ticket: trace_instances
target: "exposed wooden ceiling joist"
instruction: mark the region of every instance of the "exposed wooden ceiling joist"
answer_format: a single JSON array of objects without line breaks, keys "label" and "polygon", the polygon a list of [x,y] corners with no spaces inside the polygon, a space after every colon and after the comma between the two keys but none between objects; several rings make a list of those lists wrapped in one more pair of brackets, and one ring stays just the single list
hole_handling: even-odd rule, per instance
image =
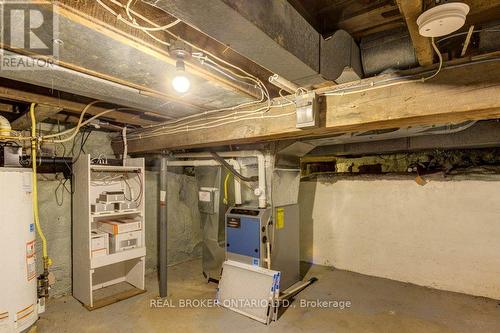
[{"label": "exposed wooden ceiling joist", "polygon": [[338,27],[347,31],[352,35],[358,37],[374,33],[380,31],[388,30],[388,26],[392,26],[389,29],[395,26],[401,26],[401,16],[398,10],[398,7],[391,3],[387,3],[382,5],[356,14],[345,19],[341,19],[338,23]]},{"label": "exposed wooden ceiling joist", "polygon": [[306,0],[288,0],[301,15],[325,37],[329,36],[338,29],[343,29],[349,32],[353,36],[358,38],[378,32],[392,29],[404,26],[404,21],[394,1],[390,0],[375,0],[371,1],[359,0],[319,0],[314,2]]},{"label": "exposed wooden ceiling joist", "polygon": [[[64,109],[62,107],[58,107],[47,105],[36,105],[35,110],[35,115],[37,122],[41,122],[55,116],[58,113]],[[27,113],[14,120],[11,124],[12,128],[16,130],[23,130],[27,129],[31,127],[31,118],[28,113]]]},{"label": "exposed wooden ceiling joist", "polygon": [[[415,25],[417,15],[411,21],[402,9],[400,14],[398,8],[407,8],[410,12],[416,10],[421,11],[436,5],[435,0],[317,0],[313,1],[307,0],[288,0],[301,15],[324,36],[328,36],[337,29],[341,28],[346,29],[349,33],[357,38],[361,38],[371,34],[400,27],[407,25],[411,33],[411,25]],[[500,2],[495,0],[459,0],[471,6],[467,19],[466,26],[473,24],[477,25],[490,21],[499,19]],[[402,16],[407,16],[405,20]]]},{"label": "exposed wooden ceiling joist", "polygon": [[419,34],[418,26],[416,22],[418,17],[423,11],[423,0],[396,0],[400,11],[404,17],[415,51],[418,61],[421,66],[426,66],[433,63],[434,52],[431,43],[430,38],[424,37]]},{"label": "exposed wooden ceiling joist", "polygon": [[14,105],[10,104],[2,103],[0,103],[0,112],[13,112],[14,110]]}]

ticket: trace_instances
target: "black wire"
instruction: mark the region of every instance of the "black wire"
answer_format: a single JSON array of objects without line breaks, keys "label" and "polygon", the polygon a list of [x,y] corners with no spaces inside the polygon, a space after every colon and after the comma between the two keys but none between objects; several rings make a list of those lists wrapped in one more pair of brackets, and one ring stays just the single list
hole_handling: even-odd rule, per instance
[{"label": "black wire", "polygon": [[86,153],[86,152],[84,148],[84,147],[86,143],[93,131],[91,130],[93,129],[89,129],[88,133],[86,137],[81,146],[81,153],[82,151],[85,155]]},{"label": "black wire", "polygon": [[[59,179],[59,183],[54,192],[55,192],[56,203],[60,206],[62,206],[64,202],[64,191],[65,191],[72,195],[74,194],[74,190],[68,188],[66,184],[69,179],[73,180],[74,175],[72,170],[72,166],[70,166],[65,160],[64,162],[69,171],[71,169],[70,178],[64,179]],[[81,152],[85,153],[84,147],[89,137],[92,132],[92,129],[89,130],[85,138],[85,128],[83,131],[76,134],[80,136],[80,147],[78,151],[78,157],[72,162],[74,163],[78,160],[81,155]],[[71,157],[74,157],[76,143],[78,140],[77,136],[73,140],[71,149],[70,151]],[[66,147],[62,142],[61,144],[63,148],[63,152],[62,157],[66,157]],[[58,191],[62,186],[61,199],[59,199]]]},{"label": "black wire", "polygon": [[[79,159],[81,155],[82,151],[85,154],[84,146],[86,143],[89,137],[92,132],[92,129],[89,129],[86,138],[85,135],[85,130],[86,132],[85,128],[82,132],[78,132],[81,134],[80,141],[80,147],[76,159],[74,159],[73,163],[76,163]],[[74,150],[75,142],[77,141],[75,137],[73,144],[72,153]]]}]

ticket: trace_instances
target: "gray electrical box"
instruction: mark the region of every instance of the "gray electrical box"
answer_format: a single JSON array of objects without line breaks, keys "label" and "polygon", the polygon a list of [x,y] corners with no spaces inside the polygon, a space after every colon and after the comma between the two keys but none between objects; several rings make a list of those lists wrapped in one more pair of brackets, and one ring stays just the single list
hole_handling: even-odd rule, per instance
[{"label": "gray electrical box", "polygon": [[296,128],[300,128],[302,129],[318,127],[319,125],[319,107],[318,98],[314,92],[308,92],[310,93],[300,95],[296,97]]},{"label": "gray electrical box", "polygon": [[200,187],[198,194],[198,204],[200,213],[213,214],[217,214],[219,207],[219,189],[206,187]]}]

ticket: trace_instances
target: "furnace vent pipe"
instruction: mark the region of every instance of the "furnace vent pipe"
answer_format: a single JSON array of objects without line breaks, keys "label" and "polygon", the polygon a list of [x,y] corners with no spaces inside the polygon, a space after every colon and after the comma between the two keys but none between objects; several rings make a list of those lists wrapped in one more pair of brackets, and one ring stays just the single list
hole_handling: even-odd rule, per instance
[{"label": "furnace vent pipe", "polygon": [[9,121],[5,117],[1,116],[0,117],[0,136],[10,136],[11,130],[11,126]]},{"label": "furnace vent pipe", "polygon": [[[201,166],[220,166],[221,164],[214,160],[169,160],[167,162],[167,166],[190,166],[194,167]],[[241,184],[239,180],[235,177],[234,178],[235,203],[235,205],[241,205],[242,203],[241,188]],[[239,162],[233,159],[230,159],[225,161],[230,164],[237,172],[241,173],[241,166]]]},{"label": "furnace vent pipe", "polygon": [[[257,159],[258,167],[258,188],[254,189],[254,194],[259,197],[259,208],[266,208],[267,204],[266,189],[265,160],[264,154],[259,151],[255,150],[253,151],[242,151],[220,152],[216,152],[219,156],[227,158],[245,158],[252,157]],[[210,152],[204,152],[200,153],[183,153],[173,155],[177,158],[189,158],[196,159],[203,158],[212,159],[214,158]]]}]

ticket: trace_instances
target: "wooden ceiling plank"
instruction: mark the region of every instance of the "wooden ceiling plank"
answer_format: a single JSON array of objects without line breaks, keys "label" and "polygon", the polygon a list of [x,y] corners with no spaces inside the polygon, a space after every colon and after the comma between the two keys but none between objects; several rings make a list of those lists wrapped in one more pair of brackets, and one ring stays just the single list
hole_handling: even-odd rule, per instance
[{"label": "wooden ceiling plank", "polygon": [[423,0],[397,0],[398,7],[406,22],[417,57],[419,64],[422,66],[432,65],[434,57],[434,52],[432,47],[430,38],[424,37],[419,34],[418,27],[416,22],[418,17],[423,11]]},{"label": "wooden ceiling plank", "polygon": [[[40,104],[35,106],[35,117],[37,122],[41,122],[55,115],[64,109],[60,107],[56,107],[49,105],[42,105]],[[31,118],[28,113],[25,113],[11,123],[12,128],[16,130],[23,130],[27,129],[31,127]]]},{"label": "wooden ceiling plank", "polygon": [[391,12],[398,7],[393,5],[388,4],[363,13],[359,15],[348,18],[343,20],[338,23],[339,28],[343,29],[353,34],[359,31],[366,30],[376,26],[383,25],[395,21],[400,20],[401,16],[398,14],[385,17],[385,13]]}]

